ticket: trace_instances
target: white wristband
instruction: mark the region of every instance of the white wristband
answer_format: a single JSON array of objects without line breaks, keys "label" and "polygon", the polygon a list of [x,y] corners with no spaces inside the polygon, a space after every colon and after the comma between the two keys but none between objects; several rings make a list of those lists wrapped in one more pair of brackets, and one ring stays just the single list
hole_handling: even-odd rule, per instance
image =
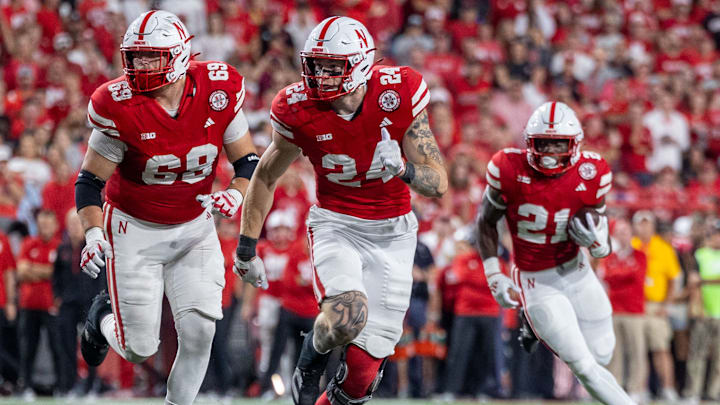
[{"label": "white wristband", "polygon": [[102,228],[95,226],[97,227],[92,227],[85,232],[85,238],[86,242],[88,242],[96,240],[105,240],[105,237],[104,232]]},{"label": "white wristband", "polygon": [[491,257],[483,260],[483,265],[486,278],[488,278],[492,275],[497,273],[501,273],[498,257]]}]

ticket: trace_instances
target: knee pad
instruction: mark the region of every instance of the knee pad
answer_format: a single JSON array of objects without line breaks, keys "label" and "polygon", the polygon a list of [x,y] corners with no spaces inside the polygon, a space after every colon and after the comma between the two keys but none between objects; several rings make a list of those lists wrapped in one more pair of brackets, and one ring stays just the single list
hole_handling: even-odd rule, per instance
[{"label": "knee pad", "polygon": [[340,364],[335,375],[329,382],[326,391],[328,401],[333,405],[357,405],[364,404],[372,398],[372,394],[376,391],[382,379],[384,368],[387,360],[375,358],[355,345],[348,345],[341,358]]},{"label": "knee pad", "polygon": [[132,363],[138,364],[143,362],[157,352],[159,345],[159,339],[151,334],[135,337],[127,345],[123,357],[128,361]]},{"label": "knee pad", "polygon": [[196,351],[209,350],[213,341],[215,330],[215,321],[195,310],[189,310],[177,314],[175,318],[175,325],[178,336],[179,345],[182,345],[184,350]]}]

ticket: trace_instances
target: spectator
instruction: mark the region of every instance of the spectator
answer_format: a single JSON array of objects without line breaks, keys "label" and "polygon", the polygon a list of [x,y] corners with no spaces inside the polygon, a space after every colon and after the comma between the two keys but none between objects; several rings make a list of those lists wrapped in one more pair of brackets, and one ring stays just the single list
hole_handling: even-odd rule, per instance
[{"label": "spectator", "polygon": [[[258,332],[260,344],[260,357],[257,368],[259,375],[266,375],[269,371],[271,350],[276,335],[282,300],[284,272],[290,259],[294,253],[293,246],[297,238],[296,230],[297,224],[294,212],[285,210],[274,210],[268,216],[265,224],[266,240],[257,245],[257,255],[263,260],[269,286],[267,290],[260,290],[257,294],[257,315],[259,331]],[[249,285],[245,285],[242,309],[243,319],[250,320],[253,308],[253,304],[258,290]]]},{"label": "spectator", "polygon": [[[701,301],[700,310],[691,328],[690,337],[690,349],[687,364],[687,377],[684,395],[688,400],[688,404],[698,404],[703,392],[703,387],[707,385],[707,396],[711,401],[720,402],[720,267],[720,220],[716,219],[708,225],[708,235],[703,246],[695,251],[699,274],[695,275],[694,292],[693,296],[697,297]],[[712,368],[707,372],[706,364],[708,360]]]},{"label": "spectator", "polygon": [[[622,385],[626,387],[629,396],[635,401],[639,403],[645,400],[648,374],[647,349],[645,340],[644,287],[647,265],[646,254],[632,247],[632,226],[625,218],[617,218],[612,232],[613,242],[613,252],[606,258],[601,261],[598,270],[607,286],[609,298],[613,307],[613,319],[616,341],[613,356],[608,368]],[[627,374],[624,372],[627,363]]]},{"label": "spectator", "polygon": [[646,254],[648,264],[644,290],[645,294],[646,332],[648,339],[648,347],[652,355],[653,364],[660,380],[661,390],[660,396],[666,401],[676,401],[678,397],[675,386],[674,369],[672,356],[670,352],[670,344],[672,337],[672,331],[668,315],[668,305],[672,303],[678,289],[678,284],[682,271],[676,254],[671,245],[660,237],[656,232],[655,216],[649,211],[642,210],[635,213],[632,219],[635,235],[632,241],[632,247],[639,250]]},{"label": "spectator", "polygon": [[663,92],[659,97],[656,108],[645,114],[643,121],[644,126],[648,128],[652,139],[652,153],[649,157],[647,164],[649,171],[656,173],[668,166],[678,172],[682,169],[682,153],[688,149],[690,140],[688,122],[684,115],[677,111],[675,107],[675,101],[669,93]]},{"label": "spectator", "polygon": [[233,265],[239,227],[237,223],[228,219],[218,218],[217,232],[224,258],[225,272],[225,286],[223,290],[222,305],[223,319],[216,321],[216,329],[211,350],[211,355],[208,370],[214,376],[215,390],[220,398],[227,399],[228,391],[232,380],[229,350],[229,334],[232,327],[231,323],[234,317],[235,303],[237,298],[241,298],[243,283],[236,283],[237,277],[233,271]]},{"label": "spectator", "polygon": [[54,298],[51,281],[53,274],[53,266],[56,256],[56,250],[59,243],[56,234],[58,225],[53,211],[42,210],[37,215],[38,237],[28,237],[23,241],[17,261],[17,277],[20,290],[19,309],[20,374],[18,382],[18,391],[23,393],[26,398],[33,398],[32,381],[34,364],[38,348],[41,328],[45,329],[48,333],[56,377],[60,375],[60,351],[59,346],[60,340],[57,335],[57,326],[58,304]]},{"label": "spectator", "polygon": [[[16,265],[10,242],[6,234],[0,231],[0,330],[5,331],[9,325],[15,323],[17,316],[17,296]],[[11,363],[16,361],[5,354],[0,358],[0,373],[5,369],[10,369]],[[6,353],[5,350],[9,339],[0,332],[0,352]]]},{"label": "spectator", "polygon": [[433,38],[423,32],[423,17],[417,14],[413,14],[408,17],[404,32],[395,39],[392,45],[392,53],[397,64],[401,65],[405,65],[409,62],[410,52],[413,48],[418,47],[427,52],[432,51],[434,44]]},{"label": "spectator", "polygon": [[82,273],[80,266],[81,252],[85,244],[84,231],[79,217],[73,207],[66,214],[64,220],[68,230],[63,234],[53,266],[52,286],[55,299],[55,304],[60,306],[57,317],[59,356],[60,361],[56,387],[60,395],[72,393],[81,394],[88,392],[93,385],[96,374],[95,368],[90,368],[84,389],[76,385],[78,375],[77,370],[77,359],[78,327],[84,322],[93,297],[107,285],[104,271],[101,276],[93,280]]},{"label": "spectator", "polygon": [[202,60],[214,60],[231,62],[233,58],[237,46],[233,37],[225,31],[224,23],[222,15],[218,13],[213,13],[208,16],[208,30],[207,34],[202,35],[193,40],[193,48],[197,49]]},{"label": "spectator", "polygon": [[[451,400],[462,395],[466,386],[470,387],[472,396],[483,394],[498,395],[500,380],[497,372],[499,360],[496,355],[496,348],[498,343],[500,323],[500,308],[493,298],[483,271],[482,259],[474,247],[474,239],[473,230],[466,228],[456,231],[457,253],[451,265],[460,282],[454,307],[455,316],[450,344],[444,383],[446,399]],[[475,372],[469,373],[471,364]]]},{"label": "spectator", "polygon": [[319,314],[319,309],[313,288],[313,272],[306,241],[298,240],[293,244],[291,253],[283,275],[283,290],[278,324],[270,352],[270,358],[267,372],[262,376],[261,391],[266,392],[271,388],[272,377],[278,369],[288,341],[293,342],[291,363],[295,364],[302,348],[304,334],[312,330],[315,318]]}]

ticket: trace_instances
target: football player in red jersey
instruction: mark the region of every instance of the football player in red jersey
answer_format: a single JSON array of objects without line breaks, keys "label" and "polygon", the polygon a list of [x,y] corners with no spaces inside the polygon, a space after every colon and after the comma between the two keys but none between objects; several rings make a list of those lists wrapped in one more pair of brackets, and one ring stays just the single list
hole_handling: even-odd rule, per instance
[{"label": "football player in red jersey", "polygon": [[[206,371],[217,319],[222,319],[221,298],[224,281],[223,259],[211,211],[230,217],[238,210],[258,158],[248,132],[248,125],[241,108],[245,93],[242,76],[224,62],[191,62],[190,36],[182,22],[170,12],[154,10],[140,15],[127,29],[121,47],[124,75],[102,85],[93,93],[88,108],[88,118],[93,129],[75,191],[76,205],[84,227],[87,245],[83,251],[81,266],[90,277],[96,277],[103,267],[107,267],[108,289],[93,300],[81,341],[82,353],[88,364],[95,366],[102,362],[110,346],[125,359],[135,363],[142,362],[158,350],[163,292],[169,300],[179,338],[178,352],[167,383],[166,404],[191,404],[196,396]],[[227,190],[210,193],[221,147],[235,168],[235,177]],[[244,279],[258,286],[264,281],[248,273]],[[107,180],[106,202],[103,207],[101,193]]]},{"label": "football player in red jersey", "polygon": [[[547,102],[534,111],[524,130],[527,150],[511,149],[501,150],[494,155],[487,168],[488,187],[483,200],[478,221],[479,245],[486,276],[493,295],[500,305],[510,308],[518,306],[520,300],[534,334],[567,363],[593,397],[605,404],[625,405],[634,403],[603,365],[609,364],[615,343],[610,302],[580,246],[587,247],[592,257],[604,257],[611,253],[607,217],[603,215],[605,208],[605,196],[611,189],[612,174],[606,162],[596,153],[581,150],[583,131],[573,110],[561,102]],[[497,256],[498,248],[497,222],[505,216],[512,238],[515,265],[511,279],[501,272]],[[574,214],[591,206],[600,214],[596,221],[588,211],[584,223]]]},{"label": "football player in red jersey", "polygon": [[[427,85],[420,74],[408,67],[374,65],[375,49],[373,39],[363,24],[350,18],[334,16],[323,21],[312,30],[301,54],[303,81],[289,86],[279,92],[272,105],[273,142],[264,154],[251,181],[243,211],[236,265],[239,274],[262,270],[262,262],[256,255],[255,248],[263,222],[272,203],[273,194],[278,178],[302,152],[309,158],[316,172],[318,205],[311,207],[307,222],[313,269],[314,290],[321,308],[312,332],[307,334],[293,378],[291,389],[295,404],[359,404],[368,401],[381,377],[383,360],[391,354],[402,333],[403,319],[409,304],[412,281],[411,273],[416,243],[417,220],[411,211],[409,188],[425,196],[441,197],[447,189],[447,175],[441,155],[429,126],[426,109],[430,96]],[[347,345],[342,364],[320,400],[318,383],[331,349]]]}]

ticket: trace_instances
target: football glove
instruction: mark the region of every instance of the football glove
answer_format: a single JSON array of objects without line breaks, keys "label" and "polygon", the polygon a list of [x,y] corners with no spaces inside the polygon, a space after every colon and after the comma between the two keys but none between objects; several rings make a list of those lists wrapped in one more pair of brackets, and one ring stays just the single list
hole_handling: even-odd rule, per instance
[{"label": "football glove", "polygon": [[587,229],[578,218],[573,218],[570,222],[568,229],[568,233],[574,242],[580,246],[587,247],[593,257],[600,258],[607,256],[611,250],[609,243],[609,233],[608,218],[604,215],[600,216],[597,225],[591,214],[587,212],[586,219],[588,225]]},{"label": "football glove", "polygon": [[499,305],[505,308],[516,308],[520,303],[512,297],[510,291],[514,291],[519,297],[520,290],[509,277],[502,273],[500,269],[497,257],[491,257],[483,260],[484,270],[489,287],[493,296]]},{"label": "football glove", "polygon": [[257,288],[262,288],[266,290],[268,286],[264,265],[262,261],[259,257],[256,256],[248,261],[246,261],[236,257],[234,263],[233,271],[245,282],[250,284]]},{"label": "football glove", "polygon": [[106,241],[103,230],[99,227],[92,227],[85,232],[86,245],[83,249],[81,255],[81,260],[80,264],[82,271],[93,279],[97,278],[102,269],[106,267],[106,261],[112,259],[113,254],[111,245]]},{"label": "football glove", "polygon": [[384,126],[381,130],[381,134],[382,140],[377,144],[376,149],[381,162],[386,169],[394,176],[397,176],[403,173],[405,169],[405,164],[402,155],[400,147],[397,141],[390,138],[390,134]]},{"label": "football glove", "polygon": [[227,218],[232,218],[237,212],[243,201],[243,197],[239,190],[231,188],[230,189],[215,192],[211,194],[200,194],[196,196],[196,200],[200,202],[203,208],[207,208],[212,206],[212,211],[220,214]]},{"label": "football glove", "polygon": [[236,257],[234,261],[233,271],[244,281],[258,288],[268,289],[268,284],[265,269],[262,260],[256,255],[255,248],[257,243],[257,239],[241,234],[238,241],[238,245],[236,251]]}]

